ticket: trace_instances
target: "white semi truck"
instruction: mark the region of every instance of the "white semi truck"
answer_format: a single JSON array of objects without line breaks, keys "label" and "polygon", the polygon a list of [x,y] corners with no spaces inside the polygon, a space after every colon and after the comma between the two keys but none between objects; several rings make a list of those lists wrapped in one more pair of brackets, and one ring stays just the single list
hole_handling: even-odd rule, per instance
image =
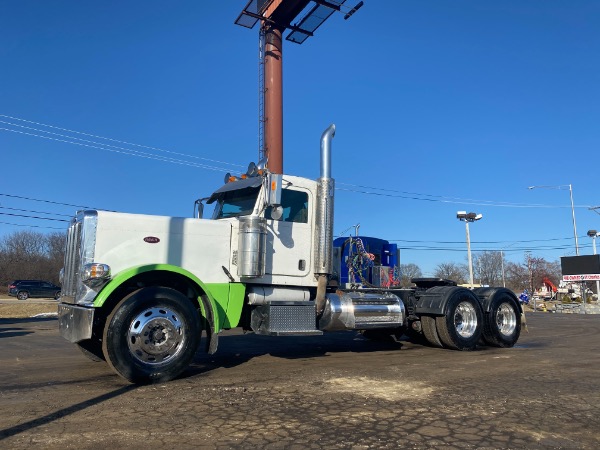
[{"label": "white semi truck", "polygon": [[[91,210],[80,211],[69,224],[62,280],[62,294],[59,305],[59,328],[62,336],[79,347],[90,359],[105,360],[116,373],[135,384],[168,381],[184,371],[198,350],[203,331],[206,337],[206,352],[217,352],[219,332],[236,327],[266,335],[312,335],[345,330],[361,331],[369,338],[410,334],[433,346],[468,351],[479,345],[512,347],[520,336],[522,309],[513,292],[503,288],[466,289],[449,280],[428,278],[414,279],[415,288],[401,288],[391,282],[367,281],[354,264],[365,250],[363,245],[354,251],[333,246],[334,181],[331,176],[331,144],[336,130],[333,124],[321,136],[321,176],[317,181],[288,175],[272,174],[262,165],[251,165],[244,178],[231,177],[205,201],[216,204],[212,219],[202,219],[203,201],[197,201],[198,214],[191,218],[164,217]],[[345,267],[355,278],[343,283],[339,270]]]}]

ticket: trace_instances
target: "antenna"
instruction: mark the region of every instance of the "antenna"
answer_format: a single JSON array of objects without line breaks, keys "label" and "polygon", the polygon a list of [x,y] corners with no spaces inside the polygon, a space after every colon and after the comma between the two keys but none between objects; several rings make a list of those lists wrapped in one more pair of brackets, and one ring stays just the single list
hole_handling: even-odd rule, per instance
[{"label": "antenna", "polygon": [[235,24],[251,29],[260,21],[259,46],[259,159],[268,158],[269,170],[273,173],[283,173],[283,119],[282,64],[282,36],[285,30],[291,30],[285,39],[300,45],[307,39],[335,12],[345,11],[344,20],[350,17],[365,3],[361,1],[351,8],[345,6],[345,0],[249,0],[235,21]]}]

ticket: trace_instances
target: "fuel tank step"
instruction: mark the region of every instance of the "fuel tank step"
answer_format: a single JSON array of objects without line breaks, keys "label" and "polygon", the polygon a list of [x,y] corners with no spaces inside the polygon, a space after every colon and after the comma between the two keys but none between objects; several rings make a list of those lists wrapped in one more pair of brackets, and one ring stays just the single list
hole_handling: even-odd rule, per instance
[{"label": "fuel tank step", "polygon": [[252,309],[251,316],[251,327],[255,334],[276,336],[297,335],[320,335],[324,333],[316,328],[316,316],[315,303],[311,301],[295,301],[273,300],[268,303],[256,306]]}]

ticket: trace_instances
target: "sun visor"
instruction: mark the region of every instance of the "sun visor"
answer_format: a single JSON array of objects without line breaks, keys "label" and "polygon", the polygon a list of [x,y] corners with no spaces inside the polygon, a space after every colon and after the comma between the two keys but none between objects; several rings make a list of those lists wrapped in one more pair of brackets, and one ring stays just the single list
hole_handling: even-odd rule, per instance
[{"label": "sun visor", "polygon": [[224,193],[247,188],[252,188],[259,187],[262,183],[262,177],[253,177],[230,182],[224,185],[212,194],[206,204],[210,204],[217,200]]}]

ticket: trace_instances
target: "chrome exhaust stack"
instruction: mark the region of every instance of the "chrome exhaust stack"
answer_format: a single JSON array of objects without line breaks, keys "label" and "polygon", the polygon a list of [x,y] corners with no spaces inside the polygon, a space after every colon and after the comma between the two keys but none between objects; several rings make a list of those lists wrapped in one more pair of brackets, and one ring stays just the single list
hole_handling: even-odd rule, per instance
[{"label": "chrome exhaust stack", "polygon": [[315,264],[314,271],[316,275],[330,275],[332,272],[332,253],[333,231],[334,180],[331,176],[331,141],[335,134],[335,125],[331,124],[323,133],[321,139],[321,172],[320,177],[317,181],[317,205],[316,218],[315,249]]},{"label": "chrome exhaust stack", "polygon": [[331,124],[323,133],[321,137],[321,170],[320,177],[317,181],[317,205],[315,227],[314,253],[315,257],[314,270],[315,275],[318,279],[317,295],[316,300],[316,308],[318,314],[322,313],[326,301],[325,293],[328,277],[332,272],[334,201],[334,180],[331,176],[331,142],[335,134],[335,125]]}]

